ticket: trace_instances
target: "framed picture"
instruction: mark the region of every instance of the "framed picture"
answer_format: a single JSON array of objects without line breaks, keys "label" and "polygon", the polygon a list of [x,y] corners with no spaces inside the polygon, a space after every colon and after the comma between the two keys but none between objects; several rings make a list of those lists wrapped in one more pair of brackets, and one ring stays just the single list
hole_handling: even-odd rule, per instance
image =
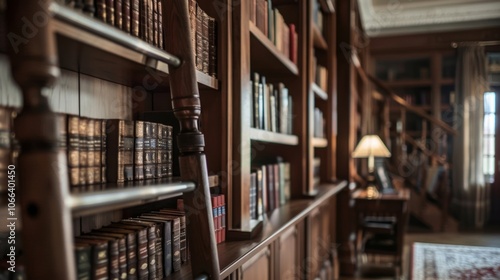
[{"label": "framed picture", "polygon": [[396,193],[396,191],[392,183],[392,178],[390,174],[385,166],[384,161],[385,163],[384,159],[377,159],[375,162],[375,176],[379,187],[379,191],[382,193]]}]

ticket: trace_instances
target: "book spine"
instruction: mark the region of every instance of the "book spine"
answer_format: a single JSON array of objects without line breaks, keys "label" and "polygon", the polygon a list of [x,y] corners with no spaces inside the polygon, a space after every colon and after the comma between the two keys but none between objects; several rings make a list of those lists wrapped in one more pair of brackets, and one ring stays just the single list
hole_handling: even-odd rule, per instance
[{"label": "book spine", "polygon": [[68,165],[70,184],[72,186],[77,186],[80,180],[79,177],[79,169],[80,163],[79,159],[80,157],[79,152],[80,148],[79,135],[79,118],[75,116],[68,116],[67,121],[67,131],[68,135],[67,150]]},{"label": "book spine", "polygon": [[121,2],[122,6],[122,30],[130,34],[132,33],[131,24],[132,19],[131,18],[131,13],[132,11],[131,6],[131,2],[134,0],[118,0],[116,1]]},{"label": "book spine", "polygon": [[139,21],[138,25],[139,29],[139,38],[147,42],[148,40],[148,1],[150,0],[138,0],[139,2]]},{"label": "book spine", "polygon": [[195,0],[189,0],[189,5],[188,9],[189,13],[190,29],[190,35],[192,46],[192,52],[195,57],[195,66],[196,64],[196,47],[197,49],[196,42],[196,23],[197,19],[196,17],[197,9],[197,5]]},{"label": "book spine", "polygon": [[135,129],[134,162],[134,180],[142,180],[145,178],[144,175],[144,121],[135,121]]},{"label": "book spine", "polygon": [[161,49],[165,48],[164,47],[163,43],[164,39],[163,24],[163,20],[162,1],[160,0],[158,0],[157,4],[158,12],[158,47]]},{"label": "book spine", "polygon": [[140,1],[145,1],[143,0],[131,0],[130,5],[130,23],[131,21],[130,28],[130,32],[133,36],[138,37],[140,37]]},{"label": "book spine", "polygon": [[95,158],[94,142],[96,133],[95,132],[95,121],[92,119],[88,119],[86,135],[86,146],[87,154],[86,177],[86,183],[89,184],[93,184],[95,183],[94,178],[94,170],[93,170]]},{"label": "book spine", "polygon": [[158,23],[159,25],[158,10],[158,3],[157,5],[158,0],[154,0],[151,2],[153,11],[152,14],[153,18],[152,23],[152,32],[153,30],[152,39],[152,44],[157,47],[159,46],[158,39],[158,32],[159,28]]},{"label": "book spine", "polygon": [[101,124],[101,139],[100,144],[101,144],[100,148],[101,164],[101,183],[106,183],[106,158],[107,138],[106,129],[107,121],[102,119]]},{"label": "book spine", "polygon": [[76,279],[80,280],[91,279],[91,247],[87,245],[83,245],[75,244],[74,248],[75,262],[75,266],[77,274],[77,275]]},{"label": "book spine", "polygon": [[209,72],[209,17],[203,10],[202,17],[202,72],[206,73],[207,75]]},{"label": "book spine", "polygon": [[88,127],[88,119],[84,118],[79,118],[79,145],[80,149],[79,156],[79,185],[83,185],[87,184],[87,180],[88,180],[87,176],[88,156],[88,144],[87,146],[88,141],[87,137]]},{"label": "book spine", "polygon": [[213,77],[217,77],[217,40],[218,40],[217,33],[217,23],[215,19],[211,17],[209,17],[209,73],[207,73]]},{"label": "book spine", "polygon": [[104,22],[106,22],[107,18],[106,4],[106,0],[95,0],[95,17],[100,20]]},{"label": "book spine", "polygon": [[226,211],[225,200],[225,196],[222,194],[219,196],[220,198],[221,212],[222,210],[221,217],[222,237],[222,241],[223,243],[226,239]]},{"label": "book spine", "polygon": [[153,44],[154,42],[154,32],[155,28],[153,24],[155,22],[154,19],[153,3],[153,0],[147,0],[147,12],[146,16],[147,30],[146,42],[150,43],[148,44]]},{"label": "book spine", "polygon": [[202,35],[203,27],[203,13],[204,13],[201,8],[197,5],[196,12],[196,25],[195,29],[196,37],[196,43],[195,62],[197,70],[202,71],[203,71],[203,33]]},{"label": "book spine", "polygon": [[113,2],[117,1],[121,1],[119,0],[105,0],[106,16],[106,23],[110,24],[111,25],[115,25],[115,3]]},{"label": "book spine", "polygon": [[123,11],[122,2],[127,0],[114,0],[114,23],[115,27],[120,28],[118,29],[123,29]]},{"label": "book spine", "polygon": [[100,120],[94,120],[94,137],[92,142],[93,146],[93,159],[94,159],[92,167],[94,183],[100,183],[101,181],[101,169],[102,163],[101,150],[102,142],[101,144],[102,138],[102,121]]}]

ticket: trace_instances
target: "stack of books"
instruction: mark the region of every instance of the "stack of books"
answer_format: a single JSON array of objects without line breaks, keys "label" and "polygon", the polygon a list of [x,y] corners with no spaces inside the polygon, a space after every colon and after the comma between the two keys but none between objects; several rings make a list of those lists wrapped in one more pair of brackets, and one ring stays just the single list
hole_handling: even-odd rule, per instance
[{"label": "stack of books", "polygon": [[266,83],[266,77],[254,72],[252,86],[252,126],[255,128],[285,134],[292,134],[292,121],[293,109],[292,97],[283,83],[274,84]]},{"label": "stack of books", "polygon": [[74,249],[77,273],[76,279],[160,279],[180,270],[182,265],[189,260],[189,250],[186,237],[186,219],[183,211],[175,209],[163,209],[147,213],[135,218],[124,219],[118,222],[114,222],[104,227],[89,232],[75,238],[75,244]]}]

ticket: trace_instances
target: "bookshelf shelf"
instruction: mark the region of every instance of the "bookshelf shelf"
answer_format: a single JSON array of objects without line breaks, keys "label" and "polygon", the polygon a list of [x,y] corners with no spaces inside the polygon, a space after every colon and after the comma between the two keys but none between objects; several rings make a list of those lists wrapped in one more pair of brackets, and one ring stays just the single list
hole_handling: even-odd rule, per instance
[{"label": "bookshelf shelf", "polygon": [[317,97],[323,100],[328,100],[328,94],[315,83],[313,83],[312,86],[312,90]]},{"label": "bookshelf shelf", "polygon": [[73,212],[73,216],[77,216],[94,214],[106,211],[114,210],[158,200],[179,196],[186,192],[192,191],[196,188],[194,182],[186,182],[180,181],[176,182],[171,179],[163,180],[149,180],[126,183],[127,184],[109,184],[101,191],[97,191],[71,194],[67,203]]},{"label": "bookshelf shelf", "polygon": [[[224,279],[229,276],[234,269],[240,266],[253,256],[258,251],[273,242],[280,234],[303,220],[315,209],[347,186],[347,182],[343,181],[335,184],[323,184],[318,187],[318,194],[312,199],[301,199],[293,200],[281,207],[265,215],[263,232],[256,237],[250,240],[236,241],[227,241],[218,245],[219,262],[221,273],[220,279]],[[165,279],[169,280],[192,279],[191,275],[190,262],[182,266],[181,271],[172,274]]]},{"label": "bookshelf shelf", "polygon": [[252,69],[257,72],[265,74],[273,73],[277,72],[283,74],[285,73],[291,75],[297,76],[299,73],[298,67],[287,57],[284,54],[280,53],[276,47],[257,27],[254,23],[250,22],[249,25],[250,35],[250,47],[252,62]]},{"label": "bookshelf shelf", "polygon": [[401,80],[389,81],[385,81],[384,84],[385,85],[389,87],[407,87],[426,86],[432,86],[433,84],[433,82],[432,81],[428,79],[418,80],[409,79],[407,80]]},{"label": "bookshelf shelf", "polygon": [[319,28],[315,23],[312,23],[313,37],[313,43],[315,47],[323,50],[327,50],[328,49],[328,45]]},{"label": "bookshelf shelf", "polygon": [[328,146],[328,142],[327,139],[323,138],[314,138],[313,137],[312,142],[313,147],[318,148],[324,148]]},{"label": "bookshelf shelf", "polygon": [[298,145],[299,141],[298,140],[298,136],[279,133],[252,128],[250,128],[250,136],[251,140],[261,141],[264,142],[280,144],[287,145]]},{"label": "bookshelf shelf", "polygon": [[[152,84],[158,84],[151,91],[164,91],[169,89],[168,78],[168,63],[178,64],[181,60],[155,47],[116,28],[54,3],[50,6],[56,16],[53,26],[57,35],[59,62],[62,68],[131,87],[143,86],[145,78],[148,83],[147,88]],[[196,69],[197,82],[205,88],[218,89],[218,80]],[[74,22],[67,22],[69,17]]]}]

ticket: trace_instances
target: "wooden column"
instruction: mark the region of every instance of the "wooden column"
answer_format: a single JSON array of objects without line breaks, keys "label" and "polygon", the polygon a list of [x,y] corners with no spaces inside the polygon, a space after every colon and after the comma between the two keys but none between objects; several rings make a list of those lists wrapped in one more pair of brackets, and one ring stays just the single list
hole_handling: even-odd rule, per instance
[{"label": "wooden column", "polygon": [[[354,95],[357,94],[351,91],[354,87],[355,78],[354,66],[352,65],[350,57],[353,39],[352,20],[352,12],[354,5],[353,0],[336,0],[337,27],[336,29],[337,37],[337,91],[338,113],[339,119],[338,123],[337,152],[337,177],[342,180],[352,181],[354,165],[351,154],[354,149],[356,140],[355,129],[356,125]],[[338,216],[337,238],[340,268],[340,273],[344,275],[353,275],[355,267],[353,236],[353,224],[354,218],[353,211],[349,203],[351,198],[350,191],[347,187],[338,196],[337,210]]]},{"label": "wooden column", "polygon": [[179,159],[182,180],[194,180],[197,184],[195,191],[183,195],[186,215],[189,220],[187,227],[188,242],[192,251],[191,256],[192,277],[195,278],[203,274],[207,275],[211,279],[219,279],[220,272],[211,206],[211,202],[206,161],[204,153],[204,137],[198,128],[198,120],[201,113],[201,107],[195,68],[193,50],[191,42],[188,15],[188,0],[181,1],[167,1],[163,9],[164,20],[169,26],[165,42],[167,51],[183,60],[182,65],[176,68],[170,66],[170,84],[173,110],[180,124],[180,134],[177,136],[181,155]]},{"label": "wooden column", "polygon": [[18,179],[17,194],[19,199],[22,216],[22,238],[26,268],[27,279],[53,279],[58,280],[75,279],[74,255],[72,248],[72,226],[70,213],[64,203],[68,193],[68,173],[65,153],[57,149],[58,132],[60,131],[56,117],[49,107],[47,99],[41,94],[42,89],[52,84],[59,75],[59,69],[57,65],[57,53],[54,36],[51,29],[51,18],[48,8],[52,1],[11,1],[8,6],[8,17],[9,47],[12,74],[23,93],[23,107],[15,122],[14,131],[21,147],[16,173]]}]

